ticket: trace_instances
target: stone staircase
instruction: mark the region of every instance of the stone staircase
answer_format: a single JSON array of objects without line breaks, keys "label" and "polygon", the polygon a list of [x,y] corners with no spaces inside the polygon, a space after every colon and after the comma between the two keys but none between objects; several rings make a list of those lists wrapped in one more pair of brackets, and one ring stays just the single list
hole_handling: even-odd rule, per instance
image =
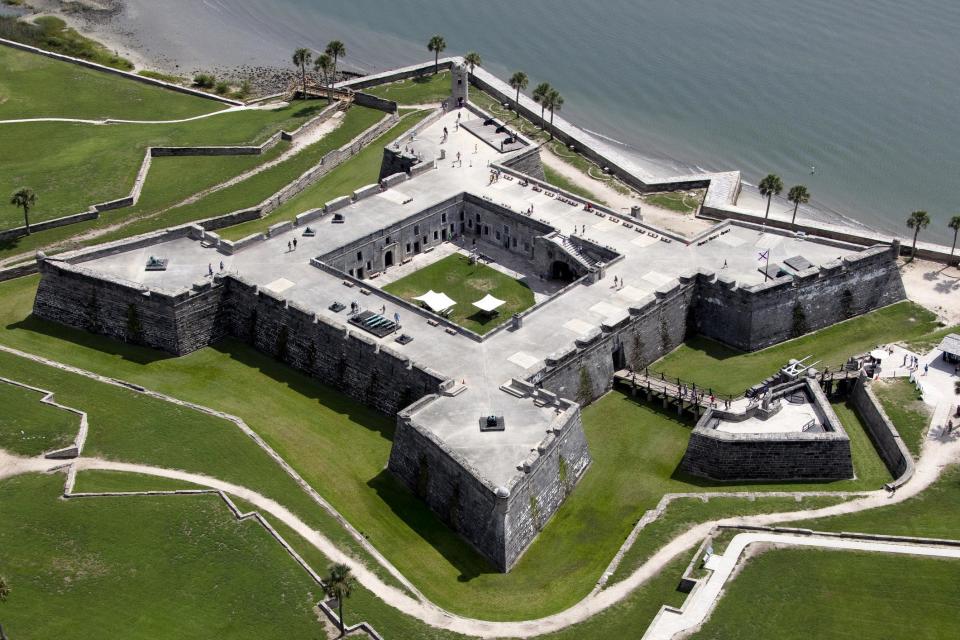
[{"label": "stone staircase", "polygon": [[550,239],[560,247],[564,252],[570,256],[586,270],[591,271],[596,268],[597,262],[582,252],[569,237],[556,232]]}]

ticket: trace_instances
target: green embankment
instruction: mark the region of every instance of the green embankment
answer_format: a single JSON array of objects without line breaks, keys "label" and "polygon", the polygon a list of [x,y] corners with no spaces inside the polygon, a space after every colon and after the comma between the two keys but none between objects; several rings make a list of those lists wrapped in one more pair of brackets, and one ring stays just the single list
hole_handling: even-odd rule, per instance
[{"label": "green embankment", "polygon": [[395,102],[399,105],[416,105],[437,103],[451,96],[450,75],[449,71],[444,71],[437,74],[427,75],[368,88],[361,91]]},{"label": "green embankment", "polygon": [[253,521],[238,522],[218,496],[185,496],[60,499],[64,478],[62,474],[21,476],[0,481],[0,549],[0,570],[11,590],[2,610],[4,631],[12,638],[89,638],[120,637],[134,639],[221,637],[259,639],[267,637],[318,638],[323,634],[312,607],[322,596],[321,590],[261,526]]},{"label": "green embankment", "polygon": [[228,105],[217,101],[184,94],[146,83],[5,46],[0,45],[0,67],[5,71],[0,76],[0,120],[10,119],[55,117],[85,119],[171,120],[192,117],[225,109]]},{"label": "green embankment", "polygon": [[292,219],[298,214],[311,209],[320,207],[327,202],[337,197],[350,194],[358,188],[377,181],[383,155],[383,147],[419,122],[430,113],[425,110],[403,114],[400,122],[368,145],[359,153],[345,161],[315,183],[292,198],[265,217],[224,229],[220,233],[223,238],[234,240],[240,239],[254,233],[263,232],[270,226],[279,222]]},{"label": "green embankment", "polygon": [[[29,186],[37,193],[37,202],[31,212],[31,220],[35,222],[84,211],[93,204],[128,196],[148,146],[178,146],[258,144],[280,129],[293,129],[320,111],[323,105],[319,103],[311,106],[292,105],[275,109],[241,111],[219,114],[203,119],[171,124],[122,124],[100,125],[53,122],[23,123],[0,125],[0,193],[12,192],[22,186]],[[22,212],[4,201],[0,209],[0,229],[22,225]],[[124,215],[121,208],[112,215]]]},{"label": "green embankment", "polygon": [[[76,414],[41,402],[43,394],[8,383],[0,382],[0,449],[22,456],[36,456],[45,452],[65,447],[74,441],[80,425],[80,417]],[[7,378],[11,376],[5,370],[1,369]]]},{"label": "green embankment", "polygon": [[919,392],[913,383],[905,378],[876,381],[872,387],[884,410],[895,426],[914,458],[919,457],[925,435],[931,419],[931,412],[929,408],[922,400]]}]

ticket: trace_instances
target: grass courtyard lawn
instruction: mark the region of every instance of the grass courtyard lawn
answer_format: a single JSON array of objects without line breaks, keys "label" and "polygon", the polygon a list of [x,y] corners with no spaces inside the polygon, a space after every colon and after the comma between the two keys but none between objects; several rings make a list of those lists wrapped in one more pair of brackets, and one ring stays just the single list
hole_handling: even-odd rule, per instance
[{"label": "grass courtyard lawn", "polygon": [[311,607],[322,597],[320,589],[260,525],[253,521],[238,522],[221,499],[215,496],[59,499],[64,480],[63,474],[21,476],[0,481],[0,549],[0,571],[12,590],[2,608],[4,629],[12,638],[199,638],[221,637],[258,639],[268,637],[321,638],[323,631]]},{"label": "grass courtyard lawn", "polygon": [[385,99],[394,101],[399,105],[414,105],[434,103],[440,102],[451,96],[451,83],[449,71],[443,71],[437,74],[426,75],[364,89],[360,91]]},{"label": "grass courtyard lawn", "polygon": [[606,205],[607,203],[600,199],[590,191],[571,181],[565,176],[548,166],[544,165],[544,173],[547,182],[554,185],[559,188],[592,201],[596,203]]},{"label": "grass courtyard lawn", "polygon": [[169,120],[191,117],[224,109],[228,106],[219,102],[176,92],[171,90],[5,46],[0,44],[0,67],[5,71],[0,77],[0,119],[59,117],[86,119],[110,118],[140,120]]},{"label": "grass courtyard lawn", "polygon": [[67,446],[72,443],[79,429],[80,417],[76,414],[40,402],[43,394],[10,384],[0,382],[0,431],[0,448],[12,453],[25,456],[34,456]]},{"label": "grass courtyard lawn", "polygon": [[801,359],[811,354],[810,363],[819,360],[825,365],[834,367],[844,362],[849,356],[866,352],[878,344],[920,338],[939,329],[935,315],[920,306],[910,302],[901,302],[805,336],[757,352],[743,353],[706,338],[695,336],[652,366],[652,370],[693,382],[699,386],[711,388],[715,393],[735,395],[775,373],[792,358]]},{"label": "grass courtyard lawn", "polygon": [[702,190],[695,190],[691,192],[682,191],[644,195],[641,199],[646,203],[664,209],[686,214],[695,212],[701,203],[705,192]]},{"label": "grass courtyard lawn", "polygon": [[827,550],[797,549],[769,550],[750,560],[740,575],[730,583],[710,618],[692,638],[696,640],[774,638],[785,640],[849,638],[885,640],[906,640],[960,637],[960,620],[955,611],[960,595],[960,561],[954,560]]},{"label": "grass courtyard lawn", "polygon": [[[459,254],[454,254],[387,285],[383,290],[417,304],[413,299],[431,290],[444,293],[457,302],[449,316],[450,320],[463,327],[482,335],[509,320],[513,314],[521,312],[534,305],[534,294],[528,285],[479,262],[471,266],[469,257]],[[484,314],[471,304],[481,299],[488,294],[505,301],[496,315]]]},{"label": "grass courtyard lawn", "polygon": [[344,162],[318,181],[292,198],[265,217],[240,224],[220,231],[222,237],[235,240],[265,230],[275,223],[294,218],[298,214],[313,208],[318,208],[334,198],[349,194],[358,188],[377,181],[383,155],[383,147],[419,122],[430,113],[426,110],[419,110],[401,116],[400,122],[385,133],[373,141],[359,153]]},{"label": "grass courtyard lawn", "polygon": [[[178,359],[28,317],[35,292],[36,276],[0,284],[0,295],[7,303],[0,311],[0,342],[139,384],[241,416],[433,601],[460,614],[512,620],[551,613],[577,602],[589,590],[639,517],[669,491],[736,490],[732,485],[714,486],[675,474],[689,436],[690,426],[614,392],[585,410],[584,423],[594,462],[585,478],[510,574],[501,575],[431,514],[422,503],[385,470],[393,432],[393,423],[244,345],[230,340]],[[750,485],[750,489],[833,490],[876,488],[884,481],[860,476],[860,480],[810,485]],[[202,465],[210,456],[190,453]]]},{"label": "grass courtyard lawn", "polygon": [[[173,124],[124,124],[100,125],[54,122],[39,122],[0,125],[0,193],[11,193],[20,186],[31,186],[37,194],[37,202],[31,213],[31,220],[36,222],[86,210],[92,204],[125,196],[129,193],[148,146],[228,145],[260,143],[279,129],[294,128],[321,110],[322,104],[308,106],[295,105],[268,110],[255,110],[226,113],[199,120]],[[22,212],[4,201],[0,207],[0,229],[22,225]],[[123,209],[113,213],[122,215]]]},{"label": "grass courtyard lawn", "polygon": [[919,457],[926,431],[931,419],[931,412],[927,406],[922,400],[919,392],[911,381],[901,378],[899,379],[881,380],[874,383],[872,387],[886,413],[894,424],[914,458]]}]

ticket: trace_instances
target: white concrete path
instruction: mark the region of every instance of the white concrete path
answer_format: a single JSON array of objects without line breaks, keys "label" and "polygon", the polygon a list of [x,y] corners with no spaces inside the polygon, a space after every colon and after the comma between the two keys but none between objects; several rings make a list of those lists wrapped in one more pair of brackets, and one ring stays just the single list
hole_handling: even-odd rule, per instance
[{"label": "white concrete path", "polygon": [[690,631],[705,621],[719,600],[747,546],[758,543],[829,549],[960,559],[960,547],[954,547],[901,543],[893,543],[830,537],[797,535],[769,532],[751,532],[736,535],[729,544],[723,556],[712,556],[708,567],[713,571],[705,583],[701,583],[688,597],[682,610],[667,608],[662,609],[644,635],[642,640],[669,640],[677,634]]},{"label": "white concrete path", "polygon": [[287,106],[285,102],[274,102],[276,103],[234,106],[186,118],[167,120],[140,120],[107,118],[95,119],[89,119],[53,117],[28,118],[0,120],[0,124],[12,124],[46,122],[57,122],[99,125],[112,124],[174,124],[188,122],[240,111],[271,109]]}]

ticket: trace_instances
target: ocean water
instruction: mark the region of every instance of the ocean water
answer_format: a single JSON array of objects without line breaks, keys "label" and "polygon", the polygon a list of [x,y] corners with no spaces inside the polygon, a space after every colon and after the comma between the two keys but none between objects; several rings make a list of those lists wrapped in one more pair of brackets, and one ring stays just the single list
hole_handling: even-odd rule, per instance
[{"label": "ocean water", "polygon": [[772,171],[782,176],[786,185],[807,184],[817,205],[881,229],[906,232],[903,221],[913,209],[928,209],[934,220],[924,239],[948,241],[947,219],[960,211],[956,187],[960,173],[960,48],[956,34],[960,26],[960,3],[955,0],[668,0],[491,0],[481,3],[458,0],[130,0],[121,22],[150,51],[186,65],[261,64],[283,66],[297,45],[321,49],[329,39],[343,39],[349,52],[344,64],[367,73],[427,59],[426,42],[434,32],[445,36],[449,54],[480,51],[487,69],[504,77],[518,68],[528,72],[532,85],[547,80],[565,96],[562,115],[584,128],[623,143],[637,153],[677,168],[739,169],[749,183]]}]

